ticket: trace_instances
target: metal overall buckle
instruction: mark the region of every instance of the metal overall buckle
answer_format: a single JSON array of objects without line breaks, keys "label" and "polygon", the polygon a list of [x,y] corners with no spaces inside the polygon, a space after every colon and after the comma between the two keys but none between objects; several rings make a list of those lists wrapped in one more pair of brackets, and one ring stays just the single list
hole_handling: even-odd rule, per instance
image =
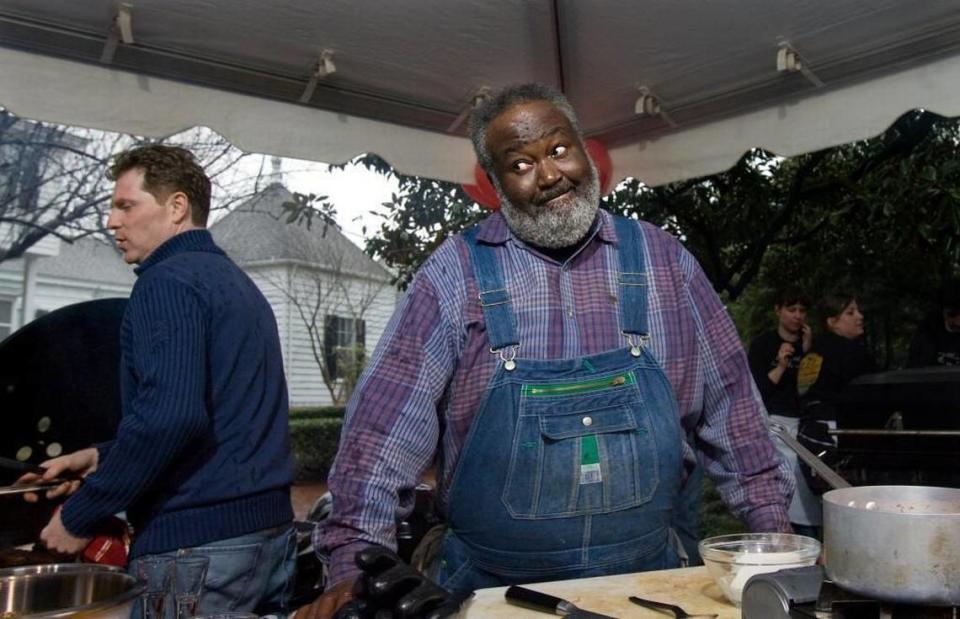
[{"label": "metal overall buckle", "polygon": [[642,349],[647,345],[650,339],[649,334],[643,334],[623,333],[630,347],[630,354],[635,357],[640,357],[642,353]]},{"label": "metal overall buckle", "polygon": [[491,348],[490,352],[498,355],[502,362],[506,371],[513,371],[516,367],[515,357],[516,358],[519,345],[513,345],[496,350]]}]

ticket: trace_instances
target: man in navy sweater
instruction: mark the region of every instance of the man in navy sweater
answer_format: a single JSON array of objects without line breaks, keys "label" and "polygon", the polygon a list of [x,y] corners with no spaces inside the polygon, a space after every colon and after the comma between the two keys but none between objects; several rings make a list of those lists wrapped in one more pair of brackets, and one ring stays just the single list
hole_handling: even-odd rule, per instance
[{"label": "man in navy sweater", "polygon": [[288,401],[276,321],[269,304],[251,280],[214,243],[205,227],[209,210],[210,181],[188,150],[153,144],[119,154],[108,174],[116,183],[108,224],[127,263],[136,264],[137,279],[125,313],[121,330],[123,416],[115,440],[44,462],[45,478],[52,479],[69,470],[80,474],[84,480],[59,486],[47,495],[71,494],[40,535],[51,549],[72,553],[81,551],[102,519],[124,510],[136,530],[130,559],[148,555],[209,556],[210,566],[199,614],[225,609],[281,613],[292,586],[295,552],[290,492],[293,470],[288,433]]}]

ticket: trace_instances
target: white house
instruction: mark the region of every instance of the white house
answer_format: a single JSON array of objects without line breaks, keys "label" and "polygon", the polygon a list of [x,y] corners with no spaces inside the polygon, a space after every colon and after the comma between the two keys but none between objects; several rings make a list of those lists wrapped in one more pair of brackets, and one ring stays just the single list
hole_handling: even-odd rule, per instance
[{"label": "white house", "polygon": [[361,345],[368,356],[377,343],[396,305],[397,291],[391,284],[391,274],[333,227],[316,220],[308,227],[306,223],[288,223],[284,203],[293,201],[293,195],[280,183],[274,183],[212,225],[211,231],[216,241],[255,281],[272,305],[278,322],[292,406],[332,403],[331,394],[323,379],[317,356],[323,356],[337,375],[335,349]]},{"label": "white house", "polygon": [[[332,227],[315,222],[308,230],[305,224],[287,224],[282,205],[293,197],[281,184],[273,184],[211,226],[211,231],[216,241],[252,278],[270,302],[277,319],[292,406],[331,404],[332,399],[313,351],[308,323],[301,312],[306,311],[315,326],[313,338],[318,354],[337,364],[333,349],[362,344],[367,355],[372,352],[394,308],[397,296],[390,273]],[[73,243],[47,243],[54,247],[24,258],[0,262],[0,339],[36,317],[69,304],[99,298],[129,296],[136,277],[112,246],[87,237]],[[28,315],[23,316],[24,298],[28,297]]]},{"label": "white house", "polygon": [[0,262],[0,339],[37,317],[66,305],[95,299],[128,296],[135,280],[132,270],[124,264],[118,252],[112,247],[92,238],[84,238],[72,243],[59,242],[54,237],[47,237],[28,251],[25,257]]}]

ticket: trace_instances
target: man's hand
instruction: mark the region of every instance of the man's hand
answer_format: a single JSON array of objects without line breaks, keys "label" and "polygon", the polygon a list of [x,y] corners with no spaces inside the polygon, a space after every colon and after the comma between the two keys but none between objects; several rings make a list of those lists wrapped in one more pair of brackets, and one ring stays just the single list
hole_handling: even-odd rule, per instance
[{"label": "man's hand", "polygon": [[[46,493],[46,498],[51,499],[61,496],[73,494],[79,488],[82,478],[94,472],[98,466],[99,454],[97,448],[87,448],[62,456],[48,460],[39,465],[46,470],[41,476],[30,472],[22,476],[17,480],[16,484],[29,484],[44,481],[51,481],[62,477],[66,473],[71,473],[72,479],[50,489]],[[23,496],[29,502],[36,502],[40,498],[34,493],[28,493]]]},{"label": "man's hand", "polygon": [[54,551],[66,554],[76,554],[82,551],[86,547],[91,538],[78,538],[69,533],[63,525],[59,507],[45,528],[41,531],[40,538],[47,548]]},{"label": "man's hand", "polygon": [[463,604],[472,594],[451,594],[400,559],[395,553],[381,546],[371,546],[357,553],[355,561],[363,573],[357,578],[343,581],[330,588],[313,603],[296,611],[295,619],[443,619],[455,615]]},{"label": "man's hand", "polygon": [[371,546],[357,553],[356,562],[363,572],[355,589],[356,599],[338,612],[335,619],[359,619],[367,617],[390,617],[394,619],[441,619],[456,614],[460,606],[469,595],[454,596],[409,565],[405,563],[393,552],[381,546]]},{"label": "man's hand", "polygon": [[354,599],[354,587],[357,579],[349,579],[340,582],[326,590],[320,597],[310,604],[297,610],[295,619],[331,619],[338,610]]}]

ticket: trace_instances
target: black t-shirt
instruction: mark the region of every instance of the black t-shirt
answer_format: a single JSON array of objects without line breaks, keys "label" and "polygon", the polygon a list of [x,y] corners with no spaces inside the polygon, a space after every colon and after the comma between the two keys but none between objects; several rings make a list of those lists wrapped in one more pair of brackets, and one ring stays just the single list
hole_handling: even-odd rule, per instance
[{"label": "black t-shirt", "polygon": [[839,336],[831,332],[814,335],[812,349],[802,361],[800,369],[799,389],[805,414],[810,414],[819,419],[835,419],[836,402],[842,390],[852,380],[858,376],[875,370],[875,364],[867,349],[862,338],[851,339]]},{"label": "black t-shirt", "polygon": [[912,367],[943,366],[960,366],[960,333],[946,331],[942,314],[939,312],[922,322],[911,341],[907,366]]},{"label": "black t-shirt", "polygon": [[[781,338],[777,330],[773,330],[756,337],[750,344],[748,355],[751,372],[762,396],[765,407],[769,413],[796,418],[802,414],[797,389],[797,370],[802,353],[799,349],[801,341],[789,342]],[[795,348],[795,352],[778,383],[773,383],[767,374],[777,366],[777,355],[782,343],[791,343]]]}]

